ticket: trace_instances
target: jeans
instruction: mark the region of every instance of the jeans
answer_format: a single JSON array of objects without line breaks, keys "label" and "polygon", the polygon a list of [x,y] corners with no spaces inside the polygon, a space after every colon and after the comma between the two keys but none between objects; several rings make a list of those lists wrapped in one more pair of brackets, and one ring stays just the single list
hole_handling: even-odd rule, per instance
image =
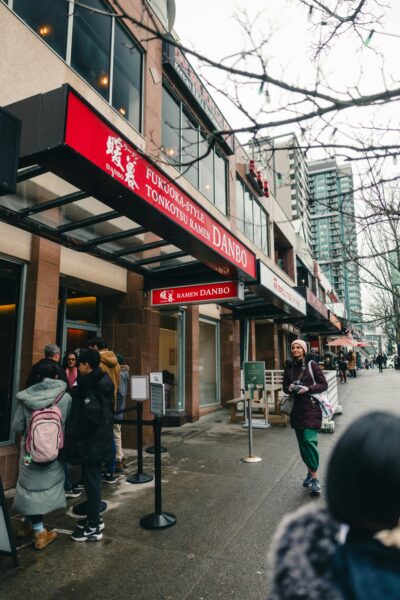
[{"label": "jeans", "polygon": [[84,486],[87,498],[87,518],[90,526],[93,527],[98,526],[100,518],[100,512],[99,512],[101,500],[101,478],[102,468],[101,464],[96,464],[94,465],[85,465],[83,468],[83,478]]},{"label": "jeans", "polygon": [[113,431],[112,442],[112,458],[110,462],[106,464],[107,474],[112,475],[114,475],[115,471],[116,461],[116,445],[114,436],[114,432]]}]

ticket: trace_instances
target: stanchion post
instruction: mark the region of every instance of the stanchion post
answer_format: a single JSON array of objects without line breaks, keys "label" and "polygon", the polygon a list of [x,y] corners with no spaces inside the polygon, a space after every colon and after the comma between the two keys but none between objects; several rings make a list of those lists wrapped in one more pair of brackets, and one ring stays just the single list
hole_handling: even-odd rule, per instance
[{"label": "stanchion post", "polygon": [[149,475],[143,472],[143,401],[137,401],[137,459],[138,467],[137,472],[133,475],[126,478],[127,483],[136,484],[146,483],[153,480],[153,475]]},{"label": "stanchion post", "polygon": [[140,519],[140,525],[146,529],[159,529],[171,527],[175,524],[177,519],[175,515],[166,512],[162,512],[161,468],[161,417],[165,411],[164,384],[151,384],[151,409],[155,416],[153,424],[154,432],[154,446],[155,450],[154,457],[155,483],[155,511],[145,516]]},{"label": "stanchion post", "polygon": [[244,462],[249,463],[256,463],[262,461],[261,457],[253,455],[253,441],[252,418],[252,411],[253,391],[254,387],[251,383],[248,386],[247,398],[248,402],[247,404],[248,418],[248,427],[249,449],[249,455],[240,459]]}]

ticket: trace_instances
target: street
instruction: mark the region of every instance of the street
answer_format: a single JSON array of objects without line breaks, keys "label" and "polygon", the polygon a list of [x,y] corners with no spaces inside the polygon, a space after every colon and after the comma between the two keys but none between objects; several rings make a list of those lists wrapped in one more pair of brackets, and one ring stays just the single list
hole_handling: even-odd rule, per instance
[{"label": "street", "polygon": [[[294,433],[291,428],[271,427],[267,430],[254,430],[254,453],[262,457],[262,463],[246,464],[239,460],[247,454],[247,431],[237,424],[229,424],[228,412],[224,410],[212,414],[198,422],[165,431],[162,442],[168,451],[163,457],[163,510],[177,515],[177,524],[169,529],[154,531],[143,530],[139,524],[140,517],[154,510],[154,483],[131,485],[122,480],[114,486],[103,484],[104,498],[110,504],[103,516],[106,524],[102,542],[77,544],[71,541],[68,534],[74,527],[75,519],[63,510],[45,516],[45,524],[60,531],[58,539],[42,552],[35,551],[30,544],[19,549],[20,567],[14,568],[12,558],[0,555],[0,595],[3,600],[29,596],[33,600],[85,598],[89,599],[182,600],[262,600],[267,597],[270,583],[266,559],[271,537],[282,516],[307,502],[323,502],[325,467],[331,448],[347,425],[360,415],[378,409],[393,411],[400,415],[400,402],[398,396],[400,372],[389,368],[381,374],[376,370],[360,372],[358,377],[338,386],[343,415],[337,417],[335,434],[320,434],[322,499],[311,499],[302,482],[306,470],[299,457]],[[153,456],[145,453],[144,472],[152,472]],[[134,473],[136,464],[132,455],[128,472]]]}]

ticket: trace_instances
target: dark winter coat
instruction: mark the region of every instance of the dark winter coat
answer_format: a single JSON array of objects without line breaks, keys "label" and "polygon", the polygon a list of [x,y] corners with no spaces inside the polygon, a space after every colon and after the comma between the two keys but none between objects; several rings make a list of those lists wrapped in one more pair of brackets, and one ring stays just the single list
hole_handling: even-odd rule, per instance
[{"label": "dark winter coat", "polygon": [[64,483],[65,475],[63,465],[57,460],[44,464],[31,463],[26,465],[23,458],[25,453],[25,438],[32,412],[38,409],[43,409],[52,404],[59,394],[65,392],[57,404],[61,410],[63,424],[65,424],[71,403],[71,397],[66,391],[66,382],[46,378],[41,382],[33,385],[28,388],[17,393],[18,405],[13,421],[12,428],[15,432],[21,433],[23,437],[21,442],[19,472],[13,506],[17,510],[27,515],[46,514],[66,505],[64,489]]},{"label": "dark winter coat", "polygon": [[334,521],[327,508],[308,505],[283,519],[274,537],[271,547],[270,555],[273,571],[273,591],[268,600],[375,600],[379,599],[394,600],[399,597],[400,581],[400,550],[395,547],[388,547],[372,537],[357,538],[350,531],[344,544],[340,540],[341,525]]},{"label": "dark winter coat", "polygon": [[[305,362],[301,361],[294,361],[285,368],[283,378],[283,391],[288,394],[290,384],[299,379],[302,385],[307,386],[312,393],[320,393],[327,390],[328,385],[323,372],[320,367],[315,361],[311,361],[315,381],[314,385],[311,375]],[[299,429],[311,428],[312,429],[320,429],[322,421],[322,413],[318,402],[312,398],[309,392],[302,394],[293,394],[294,402],[290,420],[292,428]]]},{"label": "dark winter coat", "polygon": [[92,465],[110,461],[112,456],[114,385],[110,378],[98,367],[88,375],[80,379],[77,393],[72,402],[70,417],[67,423],[64,449],[62,453],[62,459],[66,462],[72,464]]},{"label": "dark winter coat", "polygon": [[58,379],[66,383],[68,383],[66,374],[65,369],[60,366],[57,362],[50,358],[43,358],[33,365],[27,379],[27,385],[26,383],[27,388],[31,386],[34,382],[33,378],[36,368],[41,365],[55,363],[57,370]]}]

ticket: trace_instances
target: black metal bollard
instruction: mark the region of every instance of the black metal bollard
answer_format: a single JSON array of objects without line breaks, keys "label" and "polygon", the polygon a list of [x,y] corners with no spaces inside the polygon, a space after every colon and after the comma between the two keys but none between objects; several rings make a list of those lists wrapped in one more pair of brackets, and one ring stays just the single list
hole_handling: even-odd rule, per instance
[{"label": "black metal bollard", "polygon": [[159,416],[155,416],[153,424],[154,432],[154,446],[155,450],[154,457],[155,479],[155,512],[147,515],[140,519],[140,525],[146,529],[158,529],[171,527],[175,524],[177,519],[176,516],[170,513],[162,512],[162,501],[161,478],[161,419]]},{"label": "black metal bollard", "polygon": [[136,473],[126,478],[127,483],[136,484],[146,483],[153,480],[153,475],[149,475],[143,472],[143,402],[137,402],[137,451],[138,469]]}]

